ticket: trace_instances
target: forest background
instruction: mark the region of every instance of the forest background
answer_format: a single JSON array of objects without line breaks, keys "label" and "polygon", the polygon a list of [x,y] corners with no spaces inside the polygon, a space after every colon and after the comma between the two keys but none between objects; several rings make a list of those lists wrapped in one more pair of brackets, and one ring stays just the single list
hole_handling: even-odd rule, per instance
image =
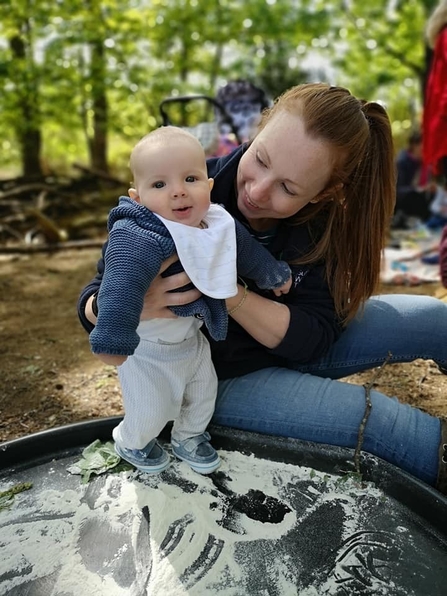
[{"label": "forest background", "polygon": [[[128,158],[131,147],[142,135],[162,124],[159,107],[164,98],[193,94],[213,96],[228,80],[243,79],[258,85],[271,100],[295,83],[320,80],[348,87],[357,97],[383,102],[390,114],[397,149],[403,146],[411,129],[418,127],[422,111],[422,91],[426,72],[425,23],[436,2],[432,0],[155,0],[0,0],[0,442],[41,430],[92,418],[123,414],[116,368],[105,366],[91,354],[88,339],[77,318],[76,303],[80,290],[92,276],[106,233],[107,213],[129,186]],[[447,415],[447,378],[432,361],[421,360],[408,364],[394,364],[346,378],[348,383],[372,383],[381,391],[436,415]],[[438,294],[439,283],[404,287],[383,287],[382,291]],[[195,124],[195,110],[170,112],[177,125]]]},{"label": "forest background", "polygon": [[[423,83],[426,70],[424,32],[426,20],[436,4],[434,0],[249,0],[59,0],[0,0],[0,143],[1,153],[0,178],[17,175],[36,176],[53,172],[69,172],[73,162],[81,162],[101,172],[126,172],[129,149],[142,135],[161,124],[159,106],[163,99],[170,96],[201,93],[214,96],[219,87],[232,79],[246,79],[262,88],[272,99],[291,85],[311,80],[324,80],[347,87],[358,97],[384,102],[390,114],[397,146],[403,144],[410,129],[418,126],[421,112]],[[175,123],[181,124],[187,115],[183,112]]]}]

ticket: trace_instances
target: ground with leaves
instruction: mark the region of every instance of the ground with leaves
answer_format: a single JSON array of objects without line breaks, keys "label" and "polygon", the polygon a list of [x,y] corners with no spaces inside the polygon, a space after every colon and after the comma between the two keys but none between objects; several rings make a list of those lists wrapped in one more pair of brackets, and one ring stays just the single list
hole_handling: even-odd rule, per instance
[{"label": "ground with leaves", "polygon": [[[0,401],[0,441],[7,441],[45,429],[93,418],[122,414],[121,399],[115,368],[104,365],[91,355],[87,336],[77,320],[76,303],[80,289],[93,276],[100,249],[95,248],[28,255],[0,255],[0,368],[1,374]],[[420,360],[411,364],[386,366],[376,380],[378,389],[403,401],[416,405],[432,414],[447,416],[447,376],[440,373],[434,363]],[[349,382],[364,384],[377,377],[377,370],[346,378]],[[430,285],[411,288],[398,287],[398,291],[417,293],[433,293],[440,288]]]}]

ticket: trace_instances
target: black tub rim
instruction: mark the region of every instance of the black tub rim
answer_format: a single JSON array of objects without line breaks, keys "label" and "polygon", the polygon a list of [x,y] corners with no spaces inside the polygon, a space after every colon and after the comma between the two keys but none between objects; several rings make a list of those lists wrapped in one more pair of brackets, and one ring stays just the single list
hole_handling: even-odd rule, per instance
[{"label": "black tub rim", "polygon": [[[8,441],[0,443],[0,476],[14,473],[15,469],[34,466],[65,457],[69,454],[81,453],[83,448],[97,439],[103,441],[112,440],[112,430],[122,420],[122,416],[114,416],[90,419],[51,428]],[[288,461],[291,450],[294,455],[294,464],[312,467],[337,474],[354,471],[353,461],[354,449],[259,433],[214,425],[210,425],[209,429],[213,437],[213,443],[217,449],[253,452],[254,447],[258,456],[279,461]],[[364,480],[373,482],[389,496],[421,516],[447,536],[447,497],[432,487],[401,469],[371,454],[361,452],[361,471]],[[161,438],[169,438],[169,424],[161,434]]]}]

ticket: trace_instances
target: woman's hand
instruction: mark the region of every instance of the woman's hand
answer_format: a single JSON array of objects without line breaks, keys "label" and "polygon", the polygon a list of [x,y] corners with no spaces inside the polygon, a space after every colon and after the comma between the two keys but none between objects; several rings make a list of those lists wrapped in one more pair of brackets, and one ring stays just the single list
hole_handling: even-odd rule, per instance
[{"label": "woman's hand", "polygon": [[143,309],[141,315],[140,320],[146,320],[156,318],[176,318],[176,315],[167,307],[184,305],[194,301],[202,295],[196,288],[183,292],[170,293],[170,291],[180,288],[191,282],[185,271],[168,277],[162,277],[161,274],[172,264],[178,260],[178,256],[174,254],[163,262],[158,275],[153,280],[148,291],[145,296]]},{"label": "woman's hand", "polygon": [[102,362],[108,365],[119,366],[123,364],[127,359],[127,356],[115,355],[107,354],[103,354],[99,353],[101,354],[95,354]]}]

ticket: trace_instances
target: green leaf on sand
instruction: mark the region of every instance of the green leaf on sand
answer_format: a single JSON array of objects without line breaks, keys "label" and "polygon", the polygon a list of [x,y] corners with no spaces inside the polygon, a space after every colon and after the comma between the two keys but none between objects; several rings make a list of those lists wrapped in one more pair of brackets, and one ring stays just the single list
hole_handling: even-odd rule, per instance
[{"label": "green leaf on sand", "polygon": [[132,469],[131,465],[120,465],[121,459],[114,449],[113,441],[103,442],[97,439],[83,450],[81,459],[67,468],[68,471],[73,474],[81,474],[82,482],[87,484],[93,474],[100,475],[112,469],[116,472]]}]

